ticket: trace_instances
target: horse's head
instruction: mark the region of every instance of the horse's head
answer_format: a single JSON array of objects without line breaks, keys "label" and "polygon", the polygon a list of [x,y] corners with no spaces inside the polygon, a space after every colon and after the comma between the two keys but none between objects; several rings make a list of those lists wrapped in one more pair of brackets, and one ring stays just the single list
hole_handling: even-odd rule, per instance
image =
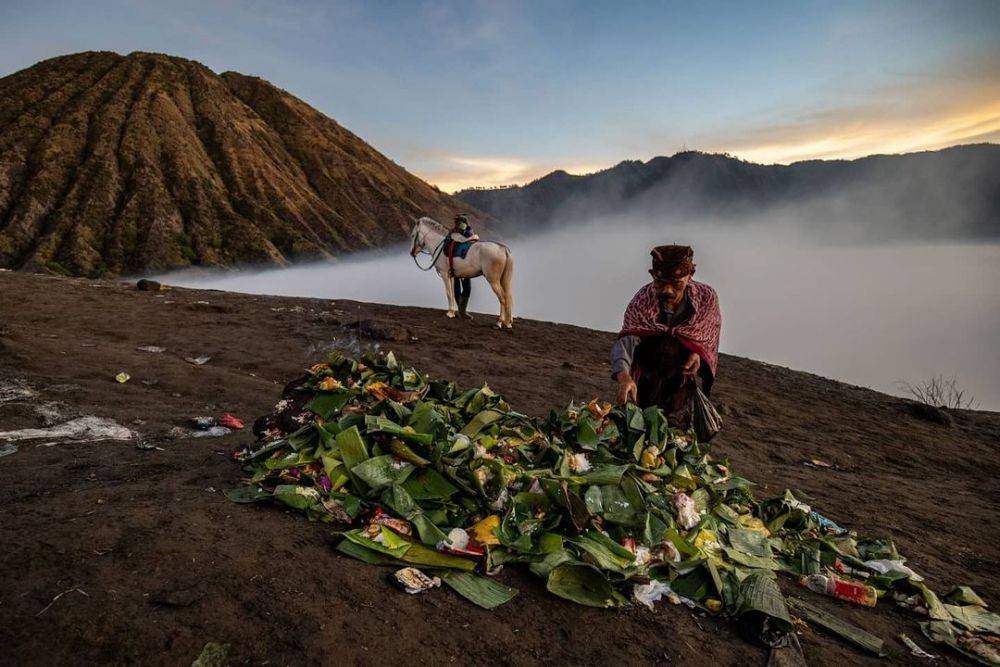
[{"label": "horse's head", "polygon": [[411,241],[410,255],[414,257],[423,249],[424,243],[423,236],[421,232],[421,221],[416,220],[410,233]]}]

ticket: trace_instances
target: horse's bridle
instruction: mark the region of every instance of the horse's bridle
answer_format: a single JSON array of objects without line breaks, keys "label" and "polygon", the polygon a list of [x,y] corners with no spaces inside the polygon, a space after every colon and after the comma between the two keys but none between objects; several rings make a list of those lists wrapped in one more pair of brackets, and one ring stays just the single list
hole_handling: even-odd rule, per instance
[{"label": "horse's bridle", "polygon": [[[443,250],[445,244],[448,239],[447,234],[434,249],[433,251],[427,251],[422,240],[421,243],[421,249],[416,253],[411,255],[417,267],[424,272],[433,269]],[[417,256],[422,254],[427,254],[431,256],[432,260],[428,266],[424,267],[420,265]],[[415,237],[419,232],[419,228],[415,226]]]}]

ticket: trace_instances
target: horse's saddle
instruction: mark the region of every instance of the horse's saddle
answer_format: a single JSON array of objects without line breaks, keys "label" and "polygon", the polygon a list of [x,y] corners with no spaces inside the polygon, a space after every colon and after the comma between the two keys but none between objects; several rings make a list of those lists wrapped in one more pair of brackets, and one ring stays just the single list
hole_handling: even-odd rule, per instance
[{"label": "horse's saddle", "polygon": [[473,240],[458,242],[450,238],[447,242],[446,253],[449,258],[449,261],[456,257],[463,259],[467,256],[469,250],[476,240]]}]

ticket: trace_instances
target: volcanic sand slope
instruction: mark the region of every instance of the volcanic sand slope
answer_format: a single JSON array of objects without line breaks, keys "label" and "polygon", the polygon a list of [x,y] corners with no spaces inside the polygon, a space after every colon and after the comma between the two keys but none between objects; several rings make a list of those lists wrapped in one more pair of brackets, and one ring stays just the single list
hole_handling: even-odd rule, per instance
[{"label": "volcanic sand slope", "polygon": [[0,267],[92,276],[126,274],[194,265],[229,266],[238,263],[285,264],[296,259],[321,258],[404,240],[414,217],[425,214],[444,219],[469,207],[405,171],[331,119],[265,81],[231,72],[219,76],[197,62],[159,54],[88,52],[46,60],[0,80]]},{"label": "volcanic sand slope", "polygon": [[[234,505],[221,492],[238,485],[242,473],[227,452],[253,439],[247,430],[218,439],[169,439],[163,434],[193,416],[231,411],[249,421],[271,409],[285,383],[334,348],[356,350],[359,318],[383,319],[395,341],[380,344],[427,372],[473,387],[487,381],[519,410],[540,416],[574,398],[609,397],[612,390],[606,358],[614,334],[523,319],[512,332],[495,332],[488,316],[470,323],[446,320],[441,311],[339,301],[269,297],[183,289],[150,294],[119,283],[0,272],[0,378],[22,378],[67,414],[97,414],[138,430],[163,450],[140,451],[130,442],[64,443],[45,448],[26,443],[0,463],[0,664],[190,663],[207,641],[231,642],[240,662],[281,664],[539,664],[765,664],[765,653],[738,638],[732,624],[664,604],[651,613],[640,606],[617,611],[584,608],[549,595],[542,581],[516,566],[506,568],[499,579],[520,589],[520,596],[492,613],[478,608],[446,589],[410,597],[385,582],[386,571],[335,553],[330,528],[274,507]],[[972,585],[994,608],[1000,601],[996,564],[1000,561],[999,414],[957,411],[951,428],[915,418],[904,400],[760,362],[723,355],[714,397],[724,411],[725,429],[712,445],[715,456],[730,457],[735,471],[758,483],[757,497],[779,494],[786,486],[834,520],[865,535],[892,535],[912,566],[939,592],[958,582]],[[957,665],[944,649],[927,646],[913,616],[883,599],[873,611],[837,603],[782,581],[783,588],[879,635],[895,654],[886,662],[870,658],[818,630],[805,630],[801,638],[809,665],[910,663],[896,637],[901,630]],[[39,425],[31,403],[0,405],[0,424],[5,429]],[[210,354],[209,364],[194,367],[182,358]],[[802,462],[817,457],[836,469],[807,468]],[[166,346],[159,355],[136,350],[139,345]],[[113,380],[122,369],[133,375],[126,385]]]}]

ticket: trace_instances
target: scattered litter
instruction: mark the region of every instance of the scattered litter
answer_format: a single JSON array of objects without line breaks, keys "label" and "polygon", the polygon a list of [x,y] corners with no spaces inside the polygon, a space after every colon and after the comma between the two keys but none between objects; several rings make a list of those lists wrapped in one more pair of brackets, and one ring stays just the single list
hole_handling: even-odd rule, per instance
[{"label": "scattered litter", "polygon": [[934,660],[938,658],[938,656],[927,652],[918,645],[904,633],[900,633],[899,638],[905,646],[909,649],[911,654],[919,658]]},{"label": "scattered litter", "polygon": [[421,593],[436,587],[440,587],[442,582],[439,577],[430,577],[414,567],[405,567],[398,570],[390,575],[390,581],[407,593],[412,594]]},{"label": "scattered litter", "polygon": [[0,457],[11,455],[18,451],[18,447],[13,444],[7,444],[0,447]]},{"label": "scattered litter", "polygon": [[211,356],[207,356],[191,357],[185,357],[185,361],[186,361],[194,365],[203,365],[209,362],[212,358]]},{"label": "scattered litter", "polygon": [[136,350],[151,353],[161,353],[166,351],[168,349],[166,347],[151,345],[146,345],[142,346],[138,346]]},{"label": "scattered litter", "polygon": [[197,417],[194,417],[190,420],[193,427],[199,430],[206,430],[216,425],[216,422],[214,418],[209,416],[201,416]]},{"label": "scattered litter", "polygon": [[834,468],[834,465],[824,461],[817,459],[809,459],[802,464],[809,467],[820,468],[828,468],[826,469]]},{"label": "scattered litter", "polygon": [[[280,504],[337,527],[337,550],[371,565],[420,567],[480,607],[491,609],[513,598],[517,592],[480,573],[496,573],[503,564],[521,564],[543,579],[549,593],[582,605],[603,608],[667,601],[733,619],[746,638],[795,657],[790,611],[876,655],[883,652],[883,640],[799,600],[786,602],[776,583],[776,573],[795,576],[814,591],[865,606],[875,606],[878,596],[919,600],[937,626],[924,631],[969,651],[983,651],[998,620],[981,606],[957,603],[975,598],[964,590],[946,604],[914,576],[891,540],[860,536],[818,513],[788,490],[776,498],[755,499],[750,481],[737,475],[727,461],[716,460],[696,432],[671,429],[661,409],[574,402],[541,420],[518,412],[487,386],[465,390],[402,365],[392,353],[368,353],[356,359],[333,353],[285,389],[272,412],[254,421],[255,443],[234,452],[233,458],[245,467],[247,486],[226,493],[233,502]],[[875,563],[892,562],[883,572]]]},{"label": "scattered litter", "polygon": [[851,602],[862,606],[875,607],[877,600],[877,592],[874,587],[860,582],[845,580],[832,575],[812,574],[800,578],[799,583],[810,590],[841,600]]},{"label": "scattered litter", "polygon": [[673,502],[677,510],[678,524],[685,529],[690,529],[699,523],[699,516],[693,501],[690,496],[682,492],[677,492],[673,498]]},{"label": "scattered litter", "polygon": [[0,381],[0,405],[11,402],[26,400],[36,397],[37,393],[25,385],[17,383],[11,383]]},{"label": "scattered litter", "polygon": [[87,416],[71,420],[59,425],[41,429],[24,429],[0,432],[0,440],[15,441],[56,438],[83,441],[114,440],[131,440],[135,434],[129,429],[118,424],[112,420],[93,416]]},{"label": "scattered litter", "polygon": [[636,584],[633,589],[633,599],[637,602],[643,604],[651,610],[655,610],[654,603],[662,598],[672,592],[669,585],[659,580],[653,580],[648,584]]},{"label": "scattered litter", "polygon": [[229,413],[224,413],[217,421],[220,426],[223,426],[232,430],[239,430],[244,428],[244,422],[237,417]]},{"label": "scattered litter", "polygon": [[924,578],[905,565],[902,560],[881,559],[865,561],[864,566],[882,575],[891,575],[895,578],[903,577],[915,582],[922,582]]},{"label": "scattered litter", "polygon": [[115,377],[115,379],[118,383],[123,384],[129,381],[132,377],[126,372],[123,371],[118,373]]},{"label": "scattered litter", "polygon": [[148,386],[156,386],[159,382],[159,380],[155,378],[150,378],[148,379],[144,379],[140,381],[143,385]]},{"label": "scattered litter", "polygon": [[138,441],[136,444],[136,449],[143,450],[148,450],[165,451],[164,448],[160,447],[148,442],[144,441]]},{"label": "scattered litter", "polygon": [[214,426],[203,430],[194,430],[188,433],[188,437],[198,438],[211,437],[219,437],[227,435],[231,433],[231,429],[220,426]]}]

